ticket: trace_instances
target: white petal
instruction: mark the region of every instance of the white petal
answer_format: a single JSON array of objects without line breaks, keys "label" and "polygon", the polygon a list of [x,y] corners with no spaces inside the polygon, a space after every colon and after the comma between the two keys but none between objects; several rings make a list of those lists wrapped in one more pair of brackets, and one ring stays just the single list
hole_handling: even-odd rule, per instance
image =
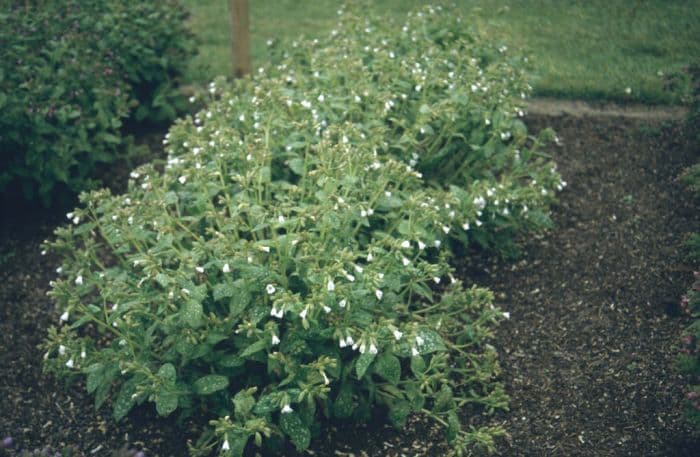
[{"label": "white petal", "polygon": [[402,332],[398,330],[394,330],[393,333],[394,336],[397,341],[401,339],[403,335],[403,333]]},{"label": "white petal", "polygon": [[377,289],[375,291],[375,295],[379,301],[380,300],[381,300],[383,296],[383,292],[381,290]]},{"label": "white petal", "polygon": [[229,273],[231,271],[228,263],[225,263],[222,269],[223,273]]}]

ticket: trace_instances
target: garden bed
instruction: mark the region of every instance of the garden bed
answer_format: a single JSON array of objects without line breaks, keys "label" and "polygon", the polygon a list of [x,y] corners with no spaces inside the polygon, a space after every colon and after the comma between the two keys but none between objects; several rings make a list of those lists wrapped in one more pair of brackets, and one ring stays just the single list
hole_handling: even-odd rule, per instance
[{"label": "garden bed", "polygon": [[[530,117],[527,123],[533,127],[553,126],[558,132],[563,144],[550,150],[569,185],[553,214],[557,229],[544,237],[528,241],[519,261],[497,261],[474,253],[457,260],[466,283],[491,287],[497,294],[497,302],[512,318],[499,327],[495,343],[501,355],[504,380],[511,398],[511,410],[490,418],[468,418],[464,421],[502,423],[509,435],[499,443],[502,455],[689,455],[700,443],[683,418],[684,380],[674,369],[678,340],[688,321],[681,313],[677,301],[691,281],[692,272],[683,262],[679,247],[687,233],[698,227],[698,209],[692,207],[676,177],[697,155],[677,128],[617,118]],[[126,444],[146,451],[147,455],[185,455],[185,441],[174,420],[157,418],[151,406],[134,410],[127,424],[115,424],[106,408],[94,414],[91,400],[81,383],[68,387],[41,372],[42,353],[37,347],[56,315],[46,295],[58,259],[40,256],[40,245],[64,219],[63,212],[4,212],[0,245],[0,392],[4,414],[0,415],[0,434],[14,437],[15,446],[27,449],[73,445],[80,455],[106,455]],[[443,440],[430,425],[415,419],[400,433],[375,422],[363,428],[339,424],[328,425],[328,432],[313,442],[309,456],[444,455]]]}]

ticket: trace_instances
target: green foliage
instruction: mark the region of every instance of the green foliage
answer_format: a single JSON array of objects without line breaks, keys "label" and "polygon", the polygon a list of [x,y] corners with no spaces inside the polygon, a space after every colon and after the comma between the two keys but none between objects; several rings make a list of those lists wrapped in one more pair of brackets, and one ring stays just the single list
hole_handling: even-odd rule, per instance
[{"label": "green foliage", "polygon": [[122,137],[120,130],[125,119],[161,121],[174,119],[180,100],[174,87],[192,51],[191,37],[184,28],[184,12],[175,2],[70,0],[58,2],[34,0],[4,2],[0,10],[0,148],[0,189],[21,188],[27,198],[39,197],[46,205],[61,191],[75,192],[95,185],[89,176],[97,164],[111,162],[131,148],[131,139]]},{"label": "green foliage", "polygon": [[[678,361],[679,369],[690,376],[689,380],[691,385],[687,397],[687,410],[689,419],[700,428],[700,267],[700,233],[693,233],[685,244],[688,251],[688,258],[696,270],[694,274],[694,281],[691,287],[681,299],[681,308],[692,317],[693,321],[682,338],[681,347],[681,354]],[[700,163],[689,168],[681,178],[693,193],[695,199],[700,198]],[[691,117],[698,114],[691,113]]]},{"label": "green foliage", "polygon": [[193,455],[242,455],[247,445],[274,446],[287,439],[300,450],[307,448],[322,419],[334,418],[365,420],[376,410],[386,410],[390,421],[400,427],[410,413],[425,413],[442,425],[455,455],[494,450],[494,438],[503,432],[497,427],[462,430],[457,410],[478,404],[487,415],[507,406],[507,396],[494,378],[499,372],[495,349],[488,344],[493,324],[503,318],[488,290],[461,285],[448,262],[453,244],[507,247],[515,234],[548,226],[547,209],[562,182],[551,162],[538,151],[539,141],[528,135],[518,117],[522,77],[501,52],[484,45],[449,11],[428,7],[408,17],[407,32],[380,19],[369,23],[345,12],[336,33],[322,46],[314,41],[299,42],[254,78],[228,86],[212,82],[208,107],[194,117],[177,122],[166,137],[169,156],[163,171],[149,164],[134,170],[126,195],[116,196],[105,190],[82,194],[82,207],[67,215],[73,224],[58,229],[49,248],[65,259],[51,293],[62,313],[63,324],[48,333],[46,369],[64,375],[84,373],[98,406],[111,397],[115,419],[122,420],[135,405],[152,401],[160,415],[209,412],[212,426],[190,450]]}]

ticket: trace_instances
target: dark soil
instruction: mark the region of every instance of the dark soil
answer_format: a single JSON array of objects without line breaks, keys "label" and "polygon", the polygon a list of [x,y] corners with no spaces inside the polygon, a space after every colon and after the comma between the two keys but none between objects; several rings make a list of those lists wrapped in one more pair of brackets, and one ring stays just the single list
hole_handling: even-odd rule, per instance
[{"label": "dark soil", "polygon": [[[568,185],[553,213],[557,229],[546,235],[526,242],[522,256],[517,262],[494,260],[484,254],[457,260],[465,280],[493,288],[500,304],[512,317],[499,328],[494,344],[502,354],[503,380],[512,399],[510,412],[499,413],[491,422],[503,424],[509,435],[499,445],[503,456],[697,456],[700,438],[683,419],[684,379],[673,369],[677,343],[688,321],[676,303],[692,281],[692,270],[684,263],[680,246],[688,232],[698,229],[699,213],[675,177],[698,156],[675,127],[648,126],[649,121],[612,118],[534,117],[528,120],[534,127],[554,126],[564,145],[551,150]],[[106,455],[124,445],[145,450],[148,456],[186,456],[186,439],[175,422],[156,419],[152,406],[134,411],[126,424],[114,424],[106,407],[96,412],[80,381],[68,387],[41,372],[42,351],[37,347],[58,316],[45,294],[59,259],[40,255],[40,244],[64,218],[63,211],[15,210],[3,213],[0,244],[0,435],[14,437],[15,449],[74,446],[78,455]],[[308,454],[321,457],[445,455],[441,436],[433,426],[415,418],[403,432],[375,423],[363,428],[333,423],[315,442]]]}]

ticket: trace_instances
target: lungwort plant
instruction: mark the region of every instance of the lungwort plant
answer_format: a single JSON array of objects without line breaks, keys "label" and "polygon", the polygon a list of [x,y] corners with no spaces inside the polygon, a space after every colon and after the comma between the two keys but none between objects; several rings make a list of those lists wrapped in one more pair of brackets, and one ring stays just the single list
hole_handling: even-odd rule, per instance
[{"label": "lungwort plant", "polygon": [[[133,171],[127,193],[116,197],[105,190],[81,195],[83,206],[68,214],[71,224],[58,230],[48,248],[64,257],[51,293],[61,312],[61,326],[51,330],[46,345],[46,369],[64,375],[84,374],[98,409],[109,399],[118,421],[136,406],[151,401],[160,415],[208,417],[211,426],[190,448],[192,455],[240,455],[250,446],[280,447],[288,438],[299,449],[306,449],[324,420],[335,419],[367,420],[371,414],[383,413],[399,427],[411,413],[424,413],[442,425],[455,456],[481,449],[493,451],[500,427],[461,428],[458,410],[468,406],[487,413],[507,406],[507,397],[494,377],[499,373],[495,350],[488,343],[492,326],[505,315],[493,306],[489,290],[463,286],[448,263],[451,243],[494,243],[525,228],[542,228],[555,189],[563,184],[550,162],[536,151],[539,143],[517,127],[517,112],[503,107],[500,94],[486,102],[488,90],[464,105],[439,105],[458,91],[470,101],[473,91],[461,80],[446,84],[427,82],[404,97],[383,87],[406,75],[402,66],[385,64],[386,80],[369,76],[362,91],[340,77],[344,60],[328,59],[327,66],[306,74],[300,67],[291,80],[269,67],[253,79],[228,86],[213,82],[208,107],[195,116],[176,123],[164,140],[169,156],[163,168],[147,164]],[[404,49],[423,46],[427,55],[440,44],[439,35],[423,34],[414,41],[409,33]],[[453,20],[432,8],[425,24],[451,24]],[[440,163],[458,153],[472,164],[460,169]],[[407,133],[421,112],[431,117],[407,139]],[[474,109],[480,113],[479,125],[464,123]],[[335,82],[314,82],[323,69]],[[462,37],[443,45],[467,49]],[[392,92],[393,105],[381,98]]]}]

